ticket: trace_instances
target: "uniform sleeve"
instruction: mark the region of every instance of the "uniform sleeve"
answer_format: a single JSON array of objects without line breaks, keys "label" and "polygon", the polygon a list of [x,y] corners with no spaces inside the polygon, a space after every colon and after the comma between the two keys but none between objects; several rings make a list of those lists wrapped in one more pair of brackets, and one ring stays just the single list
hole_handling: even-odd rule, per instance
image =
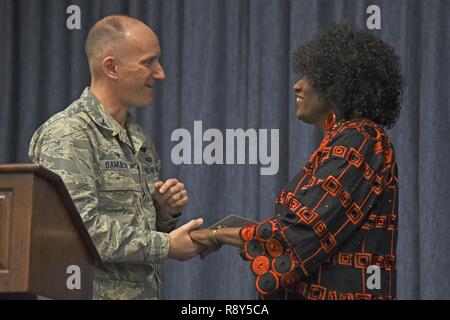
[{"label": "uniform sleeve", "polygon": [[374,153],[374,146],[370,138],[354,130],[347,129],[337,136],[325,147],[316,163],[308,171],[307,166],[303,169],[305,174],[299,174],[280,195],[276,203],[277,211],[275,217],[242,229],[240,235],[245,244],[243,252],[246,259],[251,261],[251,269],[257,277],[257,290],[263,294],[281,286],[287,289],[298,281],[316,272],[319,266],[323,264],[338,247],[342,247],[367,219],[376,201],[377,194],[381,194],[382,184],[381,170],[382,164],[381,158]]},{"label": "uniform sleeve", "polygon": [[[169,233],[175,229],[181,217],[181,212],[179,215],[173,216],[163,211],[155,199],[154,204],[156,211],[156,226],[157,230],[162,232]],[[149,138],[149,145],[151,154],[154,159],[155,163],[155,168],[157,176],[157,180],[161,180],[161,161],[154,145],[152,141]]]},{"label": "uniform sleeve", "polygon": [[156,219],[156,226],[158,231],[169,233],[175,229],[181,217],[181,213],[175,216],[173,216],[167,213],[163,212],[156,201],[154,201],[157,214]]},{"label": "uniform sleeve", "polygon": [[107,213],[99,210],[95,171],[93,167],[93,149],[87,136],[81,131],[59,137],[54,134],[41,135],[35,134],[32,139],[29,151],[29,155],[33,163],[39,164],[51,170],[60,176],[64,182],[101,257],[104,262],[117,262],[143,264],[157,263],[167,257],[169,249],[169,235],[165,233],[132,227],[125,226],[118,221],[110,217]]}]

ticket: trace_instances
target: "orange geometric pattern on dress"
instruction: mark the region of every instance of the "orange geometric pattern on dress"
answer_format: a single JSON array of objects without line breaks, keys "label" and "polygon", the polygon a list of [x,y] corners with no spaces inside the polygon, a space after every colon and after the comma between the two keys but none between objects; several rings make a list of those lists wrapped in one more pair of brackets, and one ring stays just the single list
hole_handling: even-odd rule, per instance
[{"label": "orange geometric pattern on dress", "polygon": [[281,282],[281,286],[286,290],[290,292],[294,291],[296,288],[296,286],[300,278],[298,274],[294,272],[287,272],[282,275]]}]

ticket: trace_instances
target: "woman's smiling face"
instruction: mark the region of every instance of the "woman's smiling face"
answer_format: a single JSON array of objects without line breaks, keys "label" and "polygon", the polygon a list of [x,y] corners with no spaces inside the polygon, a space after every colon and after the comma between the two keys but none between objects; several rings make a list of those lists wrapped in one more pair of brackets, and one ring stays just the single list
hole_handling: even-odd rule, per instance
[{"label": "woman's smiling face", "polygon": [[330,110],[330,106],[326,103],[324,99],[321,99],[319,95],[311,86],[309,82],[306,77],[302,77],[293,87],[293,88],[296,93],[296,114],[297,118],[309,124],[313,124],[323,128],[323,123],[326,113]]}]

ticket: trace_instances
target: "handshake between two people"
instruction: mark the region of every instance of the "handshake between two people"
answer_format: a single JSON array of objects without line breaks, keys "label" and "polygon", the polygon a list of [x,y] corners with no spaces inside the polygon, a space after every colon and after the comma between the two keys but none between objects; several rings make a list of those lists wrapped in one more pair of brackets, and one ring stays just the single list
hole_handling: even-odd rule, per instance
[{"label": "handshake between two people", "polygon": [[[239,235],[240,228],[223,228],[214,230],[201,228],[204,220],[200,218],[191,221],[170,232],[169,235],[169,258],[181,261],[186,261],[199,255],[203,259],[211,253],[220,249],[223,244],[227,244],[242,247],[243,243]],[[184,184],[176,179],[169,179],[164,182],[160,180],[154,184],[155,188],[154,197],[163,212],[175,217],[180,215],[182,211],[189,201],[187,189],[186,191]]]},{"label": "handshake between two people", "polygon": [[211,253],[220,249],[223,244],[233,245],[240,248],[243,246],[243,242],[240,238],[239,232],[241,228],[226,228],[210,229],[200,228],[203,223],[203,218],[192,220],[175,230],[169,234],[170,243],[169,258],[175,259],[181,261],[188,260],[197,256],[198,254],[203,259]]}]

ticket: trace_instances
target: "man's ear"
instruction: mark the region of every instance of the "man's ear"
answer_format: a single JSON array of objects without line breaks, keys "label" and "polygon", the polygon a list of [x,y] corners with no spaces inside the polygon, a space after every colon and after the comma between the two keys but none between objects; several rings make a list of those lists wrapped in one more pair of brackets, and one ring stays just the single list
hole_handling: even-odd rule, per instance
[{"label": "man's ear", "polygon": [[104,73],[108,78],[116,80],[118,79],[117,68],[117,59],[111,56],[106,56],[102,61],[102,69]]}]

